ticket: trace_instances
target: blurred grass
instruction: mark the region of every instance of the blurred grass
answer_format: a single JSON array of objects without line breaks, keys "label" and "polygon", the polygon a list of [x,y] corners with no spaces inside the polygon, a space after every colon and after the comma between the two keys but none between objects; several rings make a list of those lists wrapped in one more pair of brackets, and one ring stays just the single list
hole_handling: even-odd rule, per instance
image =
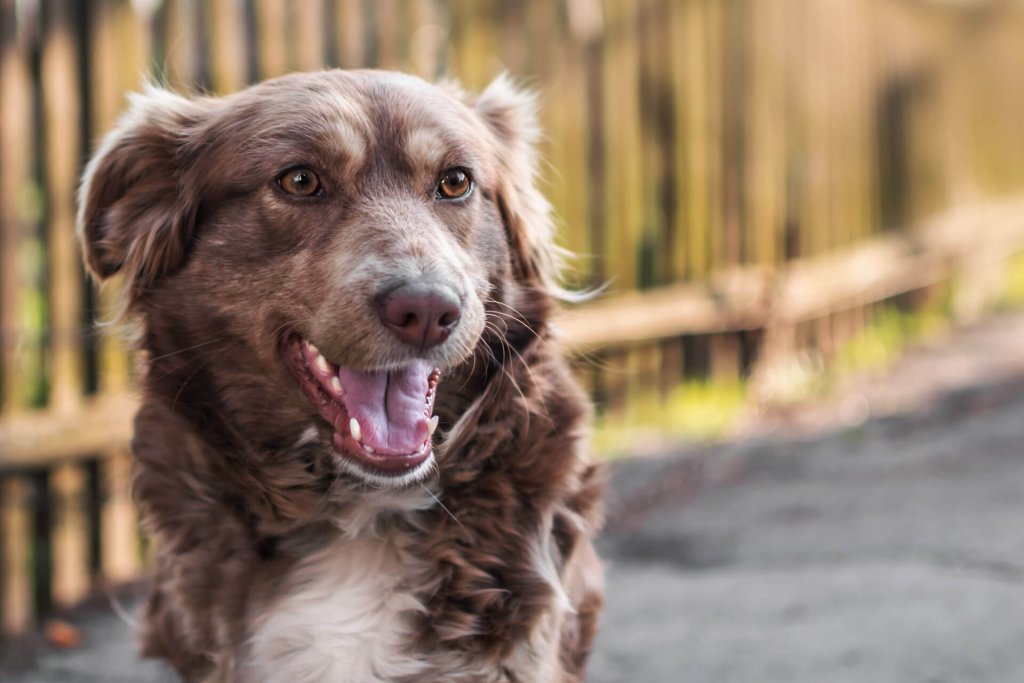
[{"label": "blurred grass", "polygon": [[719,438],[729,432],[748,404],[746,382],[713,382],[706,380],[691,380],[676,386],[663,398],[653,392],[631,402],[629,412],[622,418],[606,415],[599,416],[595,425],[594,444],[598,452],[613,457],[668,440],[704,441]]},{"label": "blurred grass", "polygon": [[908,346],[937,339],[950,330],[951,318],[937,310],[926,310],[910,313],[901,310],[893,305],[886,305],[863,330],[840,348],[830,372],[838,378],[862,372],[882,370],[894,363],[901,356]]},{"label": "blurred grass", "polygon": [[1014,310],[1024,309],[1024,253],[1020,253],[1009,260],[1006,265],[1005,285],[1003,294],[1000,303],[1000,308]]}]

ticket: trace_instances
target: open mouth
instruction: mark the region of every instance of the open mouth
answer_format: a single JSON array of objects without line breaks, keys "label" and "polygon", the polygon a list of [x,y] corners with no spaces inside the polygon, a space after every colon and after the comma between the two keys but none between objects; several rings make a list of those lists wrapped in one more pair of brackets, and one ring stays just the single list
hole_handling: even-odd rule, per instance
[{"label": "open mouth", "polygon": [[441,373],[429,362],[416,360],[396,370],[362,371],[336,365],[325,358],[314,345],[294,334],[282,338],[281,349],[284,362],[307,398],[334,430],[333,445],[340,454],[375,473],[397,475],[408,473],[426,461],[431,455],[431,438],[439,418],[432,415],[436,387]]}]

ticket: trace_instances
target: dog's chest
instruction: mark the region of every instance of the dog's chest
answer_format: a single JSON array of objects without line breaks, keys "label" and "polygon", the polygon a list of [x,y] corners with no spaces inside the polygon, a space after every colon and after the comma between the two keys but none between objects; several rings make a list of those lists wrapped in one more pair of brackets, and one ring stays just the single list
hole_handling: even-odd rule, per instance
[{"label": "dog's chest", "polygon": [[402,562],[393,546],[382,539],[340,540],[305,559],[290,574],[277,594],[255,614],[249,643],[247,680],[266,682],[315,683],[326,681],[337,683],[372,683],[416,677],[425,668],[425,662],[413,646],[413,617],[424,608],[412,593],[409,584],[415,567]]}]

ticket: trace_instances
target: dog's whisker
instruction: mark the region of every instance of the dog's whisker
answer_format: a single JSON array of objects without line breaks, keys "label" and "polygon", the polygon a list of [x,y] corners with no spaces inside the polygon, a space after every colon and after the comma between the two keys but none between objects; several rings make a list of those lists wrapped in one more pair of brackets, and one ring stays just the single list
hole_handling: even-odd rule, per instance
[{"label": "dog's whisker", "polygon": [[187,386],[203,368],[205,363],[201,362],[200,361],[180,385],[171,403],[171,409],[173,410],[177,407],[179,398]]},{"label": "dog's whisker", "polygon": [[428,495],[446,512],[448,516],[460,526],[464,528],[462,523],[441,500],[438,496],[433,493],[430,489],[421,482],[419,484],[422,489],[427,492]]},{"label": "dog's whisker", "polygon": [[229,340],[231,338],[226,336],[215,339],[209,340],[195,344],[191,346],[180,349],[157,356],[149,359],[149,363],[157,362],[184,353],[202,348]]},{"label": "dog's whisker", "polygon": [[506,317],[517,322],[525,327],[535,338],[540,339],[540,335],[529,323],[524,315],[513,306],[505,302],[500,301],[491,297],[487,297],[487,302],[509,309],[509,313],[502,311],[493,310],[489,311],[495,315]]}]

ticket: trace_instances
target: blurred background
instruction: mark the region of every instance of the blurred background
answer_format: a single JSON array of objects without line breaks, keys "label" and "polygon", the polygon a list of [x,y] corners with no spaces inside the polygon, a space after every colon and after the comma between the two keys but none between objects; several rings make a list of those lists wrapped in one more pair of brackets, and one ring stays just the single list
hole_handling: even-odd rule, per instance
[{"label": "blurred background", "polygon": [[[989,0],[309,0],[0,0],[0,624],[9,655],[44,629],[51,642],[79,638],[50,619],[141,577],[147,553],[128,494],[133,364],[119,330],[94,324],[109,315],[113,290],[98,291],[84,276],[73,235],[76,183],[90,152],[146,78],[185,92],[225,93],[285,72],[338,66],[401,69],[432,79],[451,74],[476,91],[504,70],[541,94],[545,191],[556,209],[561,243],[578,255],[567,280],[579,288],[605,287],[600,298],[569,310],[562,319],[580,375],[597,403],[596,449],[608,459],[723,442],[824,399],[845,378],[886,368],[907,348],[945,338],[959,327],[1024,305],[1024,2]],[[855,400],[838,411],[845,426],[864,423],[872,414],[868,400]]]}]

